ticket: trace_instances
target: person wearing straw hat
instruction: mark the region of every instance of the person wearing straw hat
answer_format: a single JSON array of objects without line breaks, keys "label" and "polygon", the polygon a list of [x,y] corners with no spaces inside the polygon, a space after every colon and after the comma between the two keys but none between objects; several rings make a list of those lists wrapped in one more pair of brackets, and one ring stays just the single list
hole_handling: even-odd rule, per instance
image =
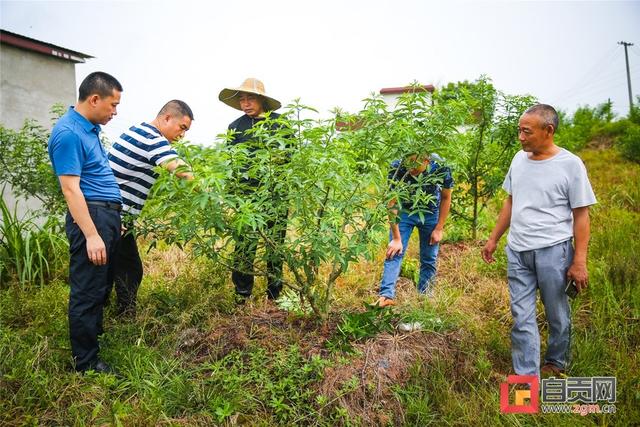
[{"label": "person wearing straw hat", "polygon": [[[222,89],[219,95],[219,100],[233,108],[242,111],[243,115],[231,123],[228,128],[234,133],[228,144],[235,145],[247,143],[246,148],[250,154],[263,147],[260,143],[260,138],[253,135],[252,128],[265,119],[276,119],[281,116],[273,111],[281,108],[281,103],[274,98],[267,95],[263,84],[260,80],[253,78],[247,78],[239,87]],[[265,245],[266,272],[267,278],[267,297],[271,300],[277,299],[282,289],[282,272],[283,260],[274,249],[283,244],[285,239],[288,211],[286,196],[274,188],[270,189],[274,217],[267,221],[266,227],[274,245]],[[254,274],[253,263],[257,250],[258,242],[255,237],[239,234],[234,236],[235,246],[232,263],[233,267],[232,280],[235,286],[237,304],[243,304],[251,295],[254,283]],[[240,181],[243,187],[242,194],[250,197],[261,183],[257,178],[241,177]]]}]

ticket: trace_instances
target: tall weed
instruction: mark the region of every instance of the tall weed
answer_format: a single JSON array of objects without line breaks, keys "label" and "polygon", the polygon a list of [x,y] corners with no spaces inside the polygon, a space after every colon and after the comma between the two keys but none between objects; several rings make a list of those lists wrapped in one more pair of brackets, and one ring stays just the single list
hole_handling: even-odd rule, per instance
[{"label": "tall weed", "polygon": [[40,227],[29,217],[19,218],[17,212],[17,205],[12,213],[3,198],[0,202],[0,211],[2,215],[2,221],[0,225],[0,286],[12,280],[16,280],[21,284],[36,284],[42,286],[61,270],[68,245],[66,239],[55,230],[55,226],[51,221]]}]

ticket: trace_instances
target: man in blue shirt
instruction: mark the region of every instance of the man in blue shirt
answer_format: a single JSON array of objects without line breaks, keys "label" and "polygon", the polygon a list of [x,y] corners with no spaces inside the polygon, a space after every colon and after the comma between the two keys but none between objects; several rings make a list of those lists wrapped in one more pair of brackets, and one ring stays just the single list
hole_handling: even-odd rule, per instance
[{"label": "man in blue shirt", "polygon": [[108,123],[117,112],[122,90],[120,83],[111,75],[101,72],[94,72],[87,76],[80,85],[78,102],[63,115],[53,128],[48,144],[49,155],[68,207],[66,218],[66,232],[70,247],[70,291],[68,315],[72,353],[76,370],[82,372],[92,369],[98,372],[111,372],[110,367],[98,358],[99,347],[98,337],[103,331],[102,321],[103,311],[112,279],[112,255],[121,234],[120,212],[122,201],[119,188],[109,165],[107,154],[101,144],[99,136],[100,126]]},{"label": "man in blue shirt", "polygon": [[418,228],[420,241],[420,274],[417,286],[420,293],[430,293],[432,284],[436,271],[436,261],[440,242],[443,236],[443,228],[450,209],[453,181],[450,169],[440,164],[435,160],[441,160],[434,154],[430,155],[414,154],[407,157],[404,162],[398,161],[393,162],[389,175],[393,190],[400,194],[399,200],[393,199],[390,204],[391,211],[390,226],[390,240],[387,248],[383,274],[380,286],[379,297],[375,304],[382,307],[395,305],[395,286],[400,273],[401,264],[414,228]]}]

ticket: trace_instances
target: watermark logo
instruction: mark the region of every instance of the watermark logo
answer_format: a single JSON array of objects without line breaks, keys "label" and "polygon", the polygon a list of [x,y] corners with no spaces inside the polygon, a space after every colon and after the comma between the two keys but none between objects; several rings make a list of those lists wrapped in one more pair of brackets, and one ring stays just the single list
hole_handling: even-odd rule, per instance
[{"label": "watermark logo", "polygon": [[[502,413],[538,413],[539,386],[538,377],[534,375],[525,376],[523,375],[509,375],[506,383],[502,383],[500,387],[500,408]],[[514,394],[514,404],[510,404],[510,388],[513,388]]]},{"label": "watermark logo", "polygon": [[[500,408],[502,413],[571,413],[584,415],[591,413],[616,413],[617,381],[615,377],[575,377],[543,379],[540,384],[537,376],[509,375],[507,382],[500,385]],[[512,395],[513,403],[509,402]],[[597,402],[605,402],[601,404]]]}]

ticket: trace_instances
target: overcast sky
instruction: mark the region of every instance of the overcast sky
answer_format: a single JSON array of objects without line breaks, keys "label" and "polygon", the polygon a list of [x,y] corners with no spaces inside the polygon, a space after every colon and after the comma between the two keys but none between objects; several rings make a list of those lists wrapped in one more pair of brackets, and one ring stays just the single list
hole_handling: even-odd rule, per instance
[{"label": "overcast sky", "polygon": [[176,98],[186,101],[194,111],[195,121],[187,137],[194,142],[208,143],[241,113],[217,101],[221,88],[238,86],[247,76],[263,79],[268,93],[285,104],[296,98],[325,114],[335,106],[354,112],[362,106],[361,100],[384,87],[404,86],[415,80],[425,84],[443,85],[451,81],[472,80],[484,73],[490,76],[498,88],[510,94],[529,94],[568,111],[585,104],[595,105],[611,98],[618,114],[628,113],[628,97],[623,47],[616,43],[622,40],[636,44],[629,49],[633,92],[640,95],[640,2],[481,2],[400,0],[244,1],[10,1],[0,0],[1,28],[96,57],[76,66],[77,86],[88,73],[99,70],[113,74],[125,86],[119,113],[104,129],[111,137],[136,122],[152,119],[165,101]]}]

